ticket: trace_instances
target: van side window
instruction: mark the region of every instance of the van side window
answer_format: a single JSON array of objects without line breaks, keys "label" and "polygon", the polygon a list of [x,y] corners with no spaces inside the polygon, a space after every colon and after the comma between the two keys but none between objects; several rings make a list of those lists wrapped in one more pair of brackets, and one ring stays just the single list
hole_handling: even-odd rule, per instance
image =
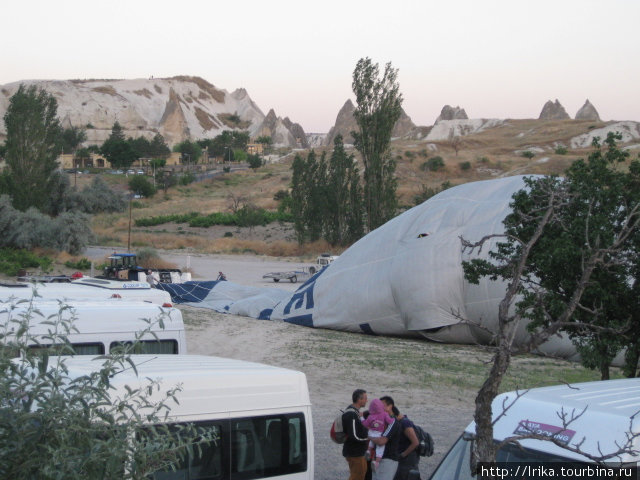
[{"label": "van side window", "polygon": [[[104,344],[100,343],[72,343],[71,348],[73,349],[73,353],[77,355],[101,355],[105,353],[105,348]],[[35,352],[50,349],[54,346],[50,344],[41,344],[39,345],[33,345],[29,346],[29,349]],[[63,347],[60,345],[55,345],[59,348]],[[63,353],[57,352],[58,355]],[[72,352],[68,352],[69,354]]]},{"label": "van side window", "polygon": [[[177,340],[142,340],[138,342],[138,347],[136,348],[134,353],[139,354],[178,354],[178,345]],[[126,342],[118,341],[110,343],[109,351],[112,352],[123,346],[129,346],[133,342]]]},{"label": "van side window", "polygon": [[229,419],[194,423],[197,428],[213,428],[217,440],[203,446],[199,455],[197,449],[193,449],[193,454],[187,454],[175,471],[168,470],[155,472],[152,478],[156,480],[193,480],[202,479],[213,480],[222,479],[245,480],[276,477],[306,471],[307,467],[306,427],[303,413],[286,414]]}]

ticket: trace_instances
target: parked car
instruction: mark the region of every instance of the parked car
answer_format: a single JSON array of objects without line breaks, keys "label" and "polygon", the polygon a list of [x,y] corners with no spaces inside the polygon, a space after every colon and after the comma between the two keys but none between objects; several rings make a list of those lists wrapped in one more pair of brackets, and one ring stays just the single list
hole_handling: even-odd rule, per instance
[{"label": "parked car", "polygon": [[131,169],[127,170],[126,174],[128,175],[132,175],[135,174],[135,171]]},{"label": "parked car", "polygon": [[144,175],[145,173],[143,170],[139,170],[135,173],[139,175]]}]

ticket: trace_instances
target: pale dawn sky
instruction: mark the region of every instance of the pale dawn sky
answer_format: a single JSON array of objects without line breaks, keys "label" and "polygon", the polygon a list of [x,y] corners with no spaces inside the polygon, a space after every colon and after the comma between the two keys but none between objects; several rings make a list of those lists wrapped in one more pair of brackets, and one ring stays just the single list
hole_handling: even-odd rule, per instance
[{"label": "pale dawn sky", "polygon": [[558,99],[572,118],[588,97],[604,120],[640,120],[640,42],[637,31],[640,20],[640,0],[509,0],[335,1],[311,2],[287,0],[258,1],[144,0],[81,1],[77,0],[9,0],[2,5],[0,85],[25,79],[138,78],[196,75],[229,92],[243,86],[265,114],[273,107],[277,115],[301,124],[307,132],[326,132],[333,124],[339,109],[351,95],[351,75],[358,59],[367,56],[382,66],[389,60],[398,71],[405,112],[419,125],[432,125],[444,104],[463,107],[471,118],[537,118],[545,101]]}]

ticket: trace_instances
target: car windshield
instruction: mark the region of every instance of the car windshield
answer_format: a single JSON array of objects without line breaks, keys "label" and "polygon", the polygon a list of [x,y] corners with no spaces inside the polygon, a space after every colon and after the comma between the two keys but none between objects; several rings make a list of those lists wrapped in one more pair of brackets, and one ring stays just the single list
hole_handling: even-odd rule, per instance
[{"label": "car windshield", "polygon": [[[478,476],[472,474],[470,467],[470,453],[472,442],[465,439],[461,436],[447,454],[429,480],[478,480]],[[496,460],[499,462],[526,462],[530,463],[547,462],[575,462],[574,460],[547,453],[520,447],[516,445],[511,444],[499,449]]]}]

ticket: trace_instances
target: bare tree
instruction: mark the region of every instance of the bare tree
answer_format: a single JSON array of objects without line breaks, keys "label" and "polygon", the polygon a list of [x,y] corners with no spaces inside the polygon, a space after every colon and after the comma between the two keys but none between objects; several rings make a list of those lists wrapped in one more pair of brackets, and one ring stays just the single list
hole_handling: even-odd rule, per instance
[{"label": "bare tree", "polygon": [[462,139],[460,135],[455,134],[454,130],[451,130],[448,137],[448,143],[451,148],[455,150],[455,155],[458,156],[459,149],[462,147]]}]

